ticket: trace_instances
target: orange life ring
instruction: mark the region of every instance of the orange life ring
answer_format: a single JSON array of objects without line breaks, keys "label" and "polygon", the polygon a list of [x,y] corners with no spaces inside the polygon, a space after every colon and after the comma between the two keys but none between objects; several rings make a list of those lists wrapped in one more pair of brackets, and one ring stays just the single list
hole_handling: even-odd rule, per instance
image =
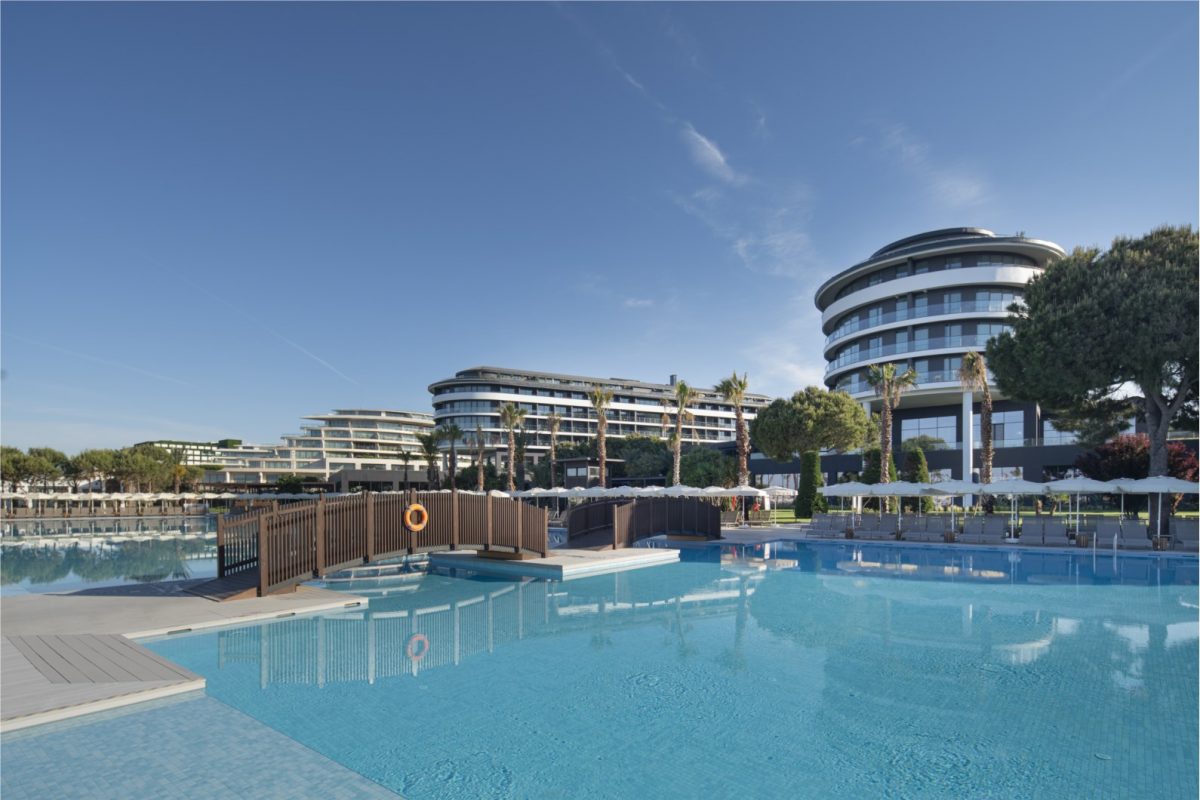
[{"label": "orange life ring", "polygon": [[[413,503],[408,506],[404,513],[404,521],[406,528],[413,532],[419,532],[425,528],[429,521],[429,514],[425,507],[418,503]],[[415,516],[420,520],[414,519]]]},{"label": "orange life ring", "polygon": [[[419,662],[428,654],[430,647],[428,638],[423,634],[418,633],[412,635],[408,641],[406,648],[406,653],[409,659],[415,662]],[[417,645],[421,645],[419,653],[416,648]]]}]

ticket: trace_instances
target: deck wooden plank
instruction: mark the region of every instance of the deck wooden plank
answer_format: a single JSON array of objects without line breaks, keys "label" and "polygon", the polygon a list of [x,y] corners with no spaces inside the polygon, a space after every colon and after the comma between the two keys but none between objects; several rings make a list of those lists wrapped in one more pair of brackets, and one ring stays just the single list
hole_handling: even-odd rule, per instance
[{"label": "deck wooden plank", "polygon": [[68,679],[60,673],[34,650],[24,643],[21,636],[10,636],[5,638],[7,642],[21,654],[27,662],[35,668],[37,672],[48,680],[55,683],[67,683]]},{"label": "deck wooden plank", "polygon": [[151,680],[197,679],[199,676],[175,664],[153,652],[122,636],[95,637],[101,639],[106,646],[125,651],[130,654],[126,657],[138,659],[139,667],[150,671],[152,675]]},{"label": "deck wooden plank", "polygon": [[79,652],[69,640],[71,637],[49,636],[38,637],[41,644],[53,650],[73,667],[77,669],[86,676],[86,681],[71,681],[76,682],[106,683],[114,681],[114,677],[90,659],[86,653]]},{"label": "deck wooden plank", "polygon": [[36,666],[43,663],[51,669],[43,673],[52,683],[91,682],[86,674],[60,655],[43,641],[43,637],[35,636],[9,637],[13,643]]},{"label": "deck wooden plank", "polygon": [[132,681],[152,679],[151,674],[139,668],[136,662],[104,646],[102,638],[89,635],[68,636],[70,646],[78,653],[89,660],[109,675],[113,681]]}]

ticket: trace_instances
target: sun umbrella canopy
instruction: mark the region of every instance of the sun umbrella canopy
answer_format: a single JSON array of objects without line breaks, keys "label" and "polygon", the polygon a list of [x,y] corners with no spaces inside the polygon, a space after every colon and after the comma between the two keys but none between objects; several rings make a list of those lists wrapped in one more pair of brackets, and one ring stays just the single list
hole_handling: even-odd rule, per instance
[{"label": "sun umbrella canopy", "polygon": [[1109,482],[1110,486],[1115,486],[1117,491],[1130,494],[1200,494],[1200,484],[1193,483],[1183,480],[1167,476],[1156,476],[1142,479],[1119,479]]},{"label": "sun umbrella canopy", "polygon": [[947,495],[954,496],[979,494],[983,485],[961,480],[947,480],[928,484],[928,494],[933,495]]},{"label": "sun umbrella canopy", "polygon": [[851,481],[853,482],[839,483],[821,487],[817,490],[823,495],[829,497],[849,497],[866,496],[870,494],[871,486],[866,484]]},{"label": "sun umbrella canopy", "polygon": [[767,492],[760,488],[747,485],[740,485],[730,490],[732,496],[759,497],[768,497]]},{"label": "sun umbrella canopy", "polygon": [[787,499],[794,498],[798,493],[796,489],[780,486],[770,486],[765,489],[769,496],[775,499]]},{"label": "sun umbrella canopy", "polygon": [[898,481],[885,484],[875,484],[870,486],[870,495],[878,497],[910,497],[921,496],[927,485],[903,481]]},{"label": "sun umbrella canopy", "polygon": [[1064,492],[1070,494],[1086,494],[1111,493],[1115,491],[1114,487],[1105,482],[1082,477],[1077,477],[1049,482],[1045,485],[1048,490],[1055,492]]},{"label": "sun umbrella canopy", "polygon": [[1000,495],[1031,495],[1042,494],[1046,492],[1046,484],[1018,479],[1008,479],[980,485],[980,492],[985,494]]}]

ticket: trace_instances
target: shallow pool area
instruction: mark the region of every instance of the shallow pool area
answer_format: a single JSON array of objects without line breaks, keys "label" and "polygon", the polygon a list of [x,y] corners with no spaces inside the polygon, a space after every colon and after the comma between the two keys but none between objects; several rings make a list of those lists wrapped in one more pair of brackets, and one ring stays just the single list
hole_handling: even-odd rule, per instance
[{"label": "shallow pool area", "polygon": [[[143,641],[154,652],[207,678],[207,707],[179,705],[5,738],[4,795],[38,797],[21,777],[50,762],[63,786],[78,771],[107,769],[101,759],[77,758],[80,749],[145,734],[149,713],[183,733],[158,742],[155,758],[168,758],[188,741],[187,731],[224,707],[223,718],[269,729],[288,759],[307,752],[325,777],[342,773],[348,796],[382,787],[409,798],[874,797],[1066,797],[1191,798],[1197,796],[1197,648],[1200,638],[1196,558],[1180,556],[1104,556],[978,549],[777,542],[766,545],[687,547],[681,563],[560,583],[411,571],[339,587],[370,598],[369,607]],[[222,761],[198,727],[193,773],[222,769]],[[188,770],[181,765],[174,786],[189,787]]]}]

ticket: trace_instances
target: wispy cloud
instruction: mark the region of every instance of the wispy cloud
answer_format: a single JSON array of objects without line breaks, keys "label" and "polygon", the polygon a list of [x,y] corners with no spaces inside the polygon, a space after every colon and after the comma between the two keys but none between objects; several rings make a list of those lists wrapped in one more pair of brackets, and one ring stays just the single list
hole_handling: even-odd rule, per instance
[{"label": "wispy cloud", "polygon": [[664,15],[664,23],[663,30],[666,36],[670,40],[685,63],[690,67],[697,70],[702,69],[701,62],[701,50],[697,39],[676,19],[667,12]]},{"label": "wispy cloud", "polygon": [[754,131],[757,136],[765,139],[770,137],[771,133],[766,112],[757,102],[750,100],[749,103],[753,110],[754,116]]},{"label": "wispy cloud", "polygon": [[642,308],[646,308],[654,306],[654,302],[652,299],[644,298],[628,297],[630,298],[625,298],[622,304],[626,308],[631,309]]},{"label": "wispy cloud", "polygon": [[929,145],[913,133],[904,125],[898,123],[885,127],[880,140],[879,150],[884,156],[894,159],[900,168],[920,182],[936,201],[953,209],[965,208],[979,205],[986,199],[988,188],[986,181],[967,167],[942,163],[931,156]]},{"label": "wispy cloud", "polygon": [[749,340],[741,353],[753,382],[752,391],[785,398],[798,390],[811,385],[823,386],[824,362],[820,347],[814,346],[813,330],[820,331],[820,315],[812,304],[811,294],[793,297],[787,305],[788,313],[782,317],[782,323],[767,333]]},{"label": "wispy cloud", "polygon": [[155,372],[127,363],[72,350],[48,343],[6,333],[4,338],[43,348],[79,359],[102,365],[120,369],[158,380],[171,383],[190,388],[197,388],[192,384],[171,376]]},{"label": "wispy cloud", "polygon": [[362,386],[358,381],[344,373],[328,361],[309,350],[299,343],[269,326],[256,317],[232,304],[224,298],[210,291],[206,288],[185,279],[180,279],[194,289],[203,292],[255,325],[268,334],[299,352],[346,381],[357,386]]},{"label": "wispy cloud", "polygon": [[759,205],[745,204],[741,197],[733,202],[718,190],[710,188],[694,192],[687,196],[673,195],[672,199],[683,211],[703,223],[714,235],[723,240],[746,269],[757,274],[774,277],[801,278],[821,270],[823,266],[808,230],[812,203],[810,192],[803,185],[795,185],[781,196],[771,196]]},{"label": "wispy cloud", "polygon": [[745,183],[746,178],[735,171],[730,165],[727,159],[715,142],[698,132],[691,123],[684,123],[681,132],[692,160],[700,167],[711,175],[729,184],[737,185]]}]

